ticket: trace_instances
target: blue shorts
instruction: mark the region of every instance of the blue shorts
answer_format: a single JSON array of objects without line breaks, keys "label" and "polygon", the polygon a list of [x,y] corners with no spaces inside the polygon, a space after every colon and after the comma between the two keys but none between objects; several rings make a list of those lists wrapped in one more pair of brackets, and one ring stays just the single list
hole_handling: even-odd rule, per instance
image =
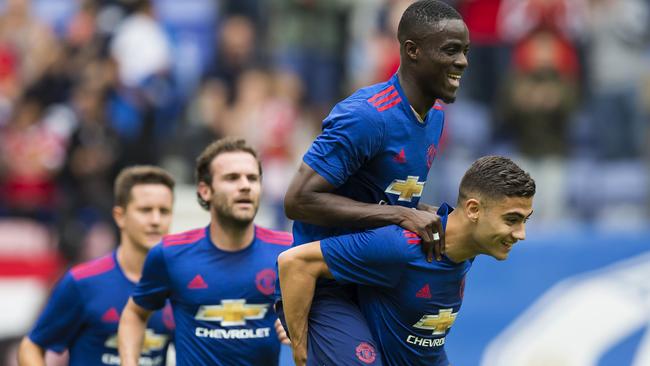
[{"label": "blue shorts", "polygon": [[[381,355],[364,318],[356,302],[341,289],[341,294],[336,294],[336,289],[328,288],[326,293],[317,293],[313,300],[309,316],[307,366],[339,366],[343,365],[376,366],[382,366]],[[281,302],[277,302],[276,310],[285,329],[287,329]]]}]

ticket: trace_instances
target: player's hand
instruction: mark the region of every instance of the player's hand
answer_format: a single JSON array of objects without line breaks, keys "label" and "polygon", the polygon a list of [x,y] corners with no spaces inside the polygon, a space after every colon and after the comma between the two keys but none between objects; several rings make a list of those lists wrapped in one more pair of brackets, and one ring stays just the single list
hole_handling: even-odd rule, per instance
[{"label": "player's hand", "polygon": [[418,204],[418,210],[409,209],[405,211],[406,213],[399,225],[405,229],[409,230],[417,234],[422,240],[421,247],[426,256],[428,262],[432,262],[434,255],[436,260],[441,260],[445,250],[445,240],[444,231],[441,219],[436,213],[435,207],[423,204]]},{"label": "player's hand", "polygon": [[292,350],[294,362],[296,366],[304,366],[306,365],[307,357],[307,350],[306,345],[299,345],[295,343],[292,343]]},{"label": "player's hand", "polygon": [[276,319],[274,326],[279,340],[282,343],[280,344],[291,345],[291,342],[286,332],[279,319]]}]

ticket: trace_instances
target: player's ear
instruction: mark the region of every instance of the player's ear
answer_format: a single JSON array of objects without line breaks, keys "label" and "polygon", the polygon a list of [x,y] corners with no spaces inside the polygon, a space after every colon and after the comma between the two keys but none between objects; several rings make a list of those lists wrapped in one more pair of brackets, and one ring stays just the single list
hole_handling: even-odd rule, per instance
[{"label": "player's ear", "polygon": [[125,224],[125,208],[117,205],[113,207],[112,212],[113,217],[115,222],[118,227],[118,228],[123,229],[123,228]]},{"label": "player's ear", "polygon": [[209,202],[211,198],[212,191],[210,186],[206,183],[202,181],[201,180],[198,184],[197,188],[197,192],[204,201]]},{"label": "player's ear", "polygon": [[404,43],[404,51],[407,57],[412,61],[416,61],[418,57],[420,51],[418,45],[412,40],[406,40]]},{"label": "player's ear", "polygon": [[465,201],[464,205],[465,213],[469,221],[476,223],[478,220],[480,211],[481,211],[481,201],[475,198],[470,198]]}]

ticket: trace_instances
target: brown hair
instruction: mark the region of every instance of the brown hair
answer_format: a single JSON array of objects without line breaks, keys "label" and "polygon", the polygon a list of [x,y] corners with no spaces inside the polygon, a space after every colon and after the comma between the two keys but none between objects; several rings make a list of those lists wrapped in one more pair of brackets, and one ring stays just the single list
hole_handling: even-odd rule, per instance
[{"label": "brown hair", "polygon": [[510,159],[500,156],[485,156],[475,161],[462,178],[459,190],[459,202],[468,198],[472,194],[478,194],[488,198],[515,197],[531,197],[535,194],[536,188],[535,182],[528,173],[524,171]]},{"label": "brown hair", "polygon": [[161,184],[167,187],[173,192],[175,185],[175,180],[168,172],[161,168],[149,165],[140,165],[126,168],[121,171],[115,181],[114,190],[114,205],[125,208],[131,200],[131,192],[133,187],[140,184]]},{"label": "brown hair", "polygon": [[[196,161],[196,167],[195,176],[197,183],[202,182],[209,186],[212,184],[212,172],[210,167],[213,160],[220,154],[230,152],[243,152],[251,154],[257,160],[260,177],[262,176],[262,169],[261,162],[255,149],[248,145],[244,139],[229,137],[225,137],[214,142],[207,146],[199,156]],[[208,210],[210,206],[210,203],[204,200],[197,191],[197,199],[201,207]]]}]

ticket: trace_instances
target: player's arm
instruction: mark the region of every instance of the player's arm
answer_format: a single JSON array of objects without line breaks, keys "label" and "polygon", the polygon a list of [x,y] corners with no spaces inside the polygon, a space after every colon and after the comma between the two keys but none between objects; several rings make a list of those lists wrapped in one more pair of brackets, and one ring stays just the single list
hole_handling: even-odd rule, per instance
[{"label": "player's arm", "polygon": [[46,350],[50,350],[60,353],[67,349],[77,336],[84,322],[84,304],[83,297],[72,274],[68,272],[61,279],[54,288],[48,301],[30,333],[22,339],[18,352],[18,362],[20,366],[45,365]]},{"label": "player's arm", "polygon": [[320,242],[314,242],[296,247],[284,252],[278,257],[279,277],[282,294],[282,303],[293,350],[293,355],[296,365],[305,365],[307,356],[307,341],[308,319],[316,282],[319,277],[332,278],[320,248]]},{"label": "player's arm", "polygon": [[[336,187],[329,182],[308,165],[303,162],[292,180],[285,196],[284,206],[286,214],[290,219],[297,220],[317,225],[333,227],[337,226],[357,228],[371,228],[395,224],[414,232],[422,238],[425,251],[429,260],[435,255],[438,260],[444,251],[444,232],[441,220],[430,206],[422,204],[415,210],[397,205],[383,205],[358,202],[349,198],[332,193]],[[434,233],[438,233],[438,239],[434,240]]]},{"label": "player's arm", "polygon": [[148,319],[152,312],[164,307],[170,294],[169,285],[170,281],[165,258],[163,252],[163,247],[160,243],[150,250],[145,260],[141,277],[121,315],[118,331],[118,348],[122,365],[130,365],[137,366],[141,352]]},{"label": "player's arm", "polygon": [[45,349],[35,343],[26,335],[22,340],[19,347],[18,352],[18,366],[45,366]]},{"label": "player's arm", "polygon": [[153,312],[138,305],[130,298],[121,315],[118,331],[118,347],[120,356],[121,364],[125,366],[136,366],[138,365],[143,343],[145,333],[148,320]]}]

